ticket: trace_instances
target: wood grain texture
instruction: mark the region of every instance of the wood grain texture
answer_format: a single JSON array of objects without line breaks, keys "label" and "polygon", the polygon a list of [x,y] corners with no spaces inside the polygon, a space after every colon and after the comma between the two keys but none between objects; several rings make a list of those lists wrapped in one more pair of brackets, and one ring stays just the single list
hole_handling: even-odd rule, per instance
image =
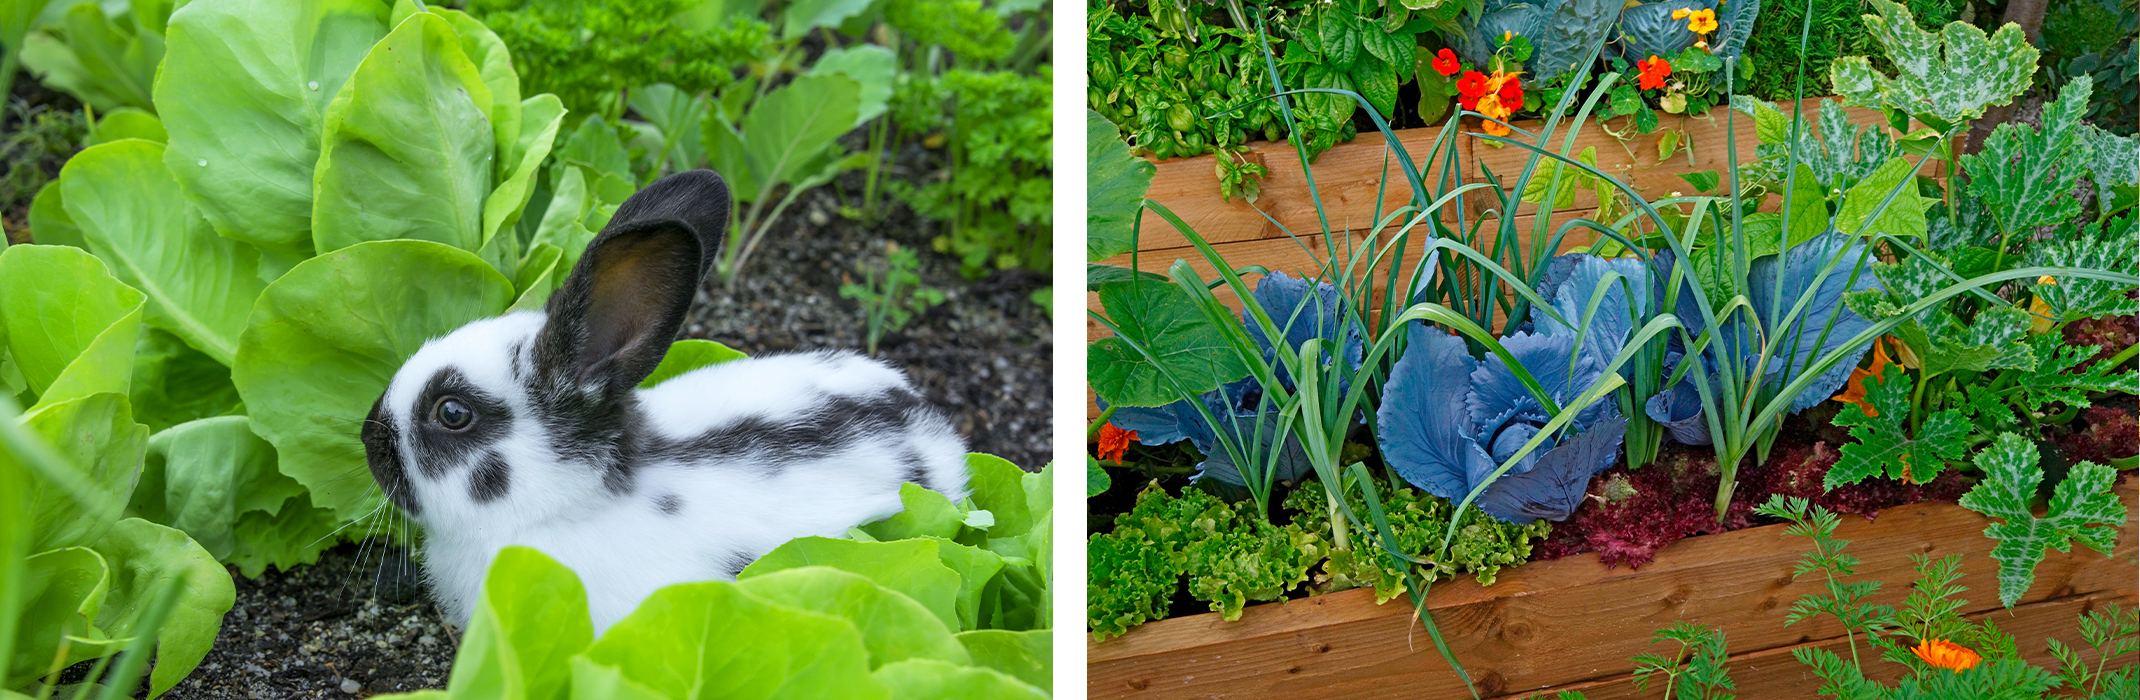
[{"label": "wood grain texture", "polygon": [[[1485,588],[1466,578],[1438,583],[1426,603],[1455,656],[1490,694],[1515,693],[1623,677],[1633,668],[1628,658],[1650,651],[1650,633],[1677,619],[1723,629],[1734,658],[1840,637],[1842,629],[1827,619],[1783,625],[1792,602],[1821,588],[1818,580],[1791,581],[1791,568],[1811,545],[1809,539],[1785,535],[1781,525],[1680,540],[1640,570],[1606,568],[1592,555],[1530,564],[1503,572],[1499,583]],[[1357,590],[1250,608],[1234,623],[1209,614],[1152,622],[1104,643],[1088,643],[1088,696],[1094,698],[1469,697],[1402,600],[1377,606],[1372,591]],[[1898,604],[1915,578],[1908,555],[1961,555],[1967,614],[1990,613],[2005,629],[2022,612],[1998,610],[1995,562],[1987,556],[1993,542],[1981,535],[1989,520],[1953,504],[1921,504],[1888,510],[1875,521],[1846,516],[1836,534],[1862,562],[1857,579],[1886,582],[1873,602]],[[2110,557],[2088,550],[2048,554],[2022,604],[2094,595],[2132,601],[2140,584],[2134,522],[2129,518]],[[2115,489],[2131,514],[2137,499],[2131,477]],[[2054,617],[2070,626],[2072,614],[2058,611]]]}]

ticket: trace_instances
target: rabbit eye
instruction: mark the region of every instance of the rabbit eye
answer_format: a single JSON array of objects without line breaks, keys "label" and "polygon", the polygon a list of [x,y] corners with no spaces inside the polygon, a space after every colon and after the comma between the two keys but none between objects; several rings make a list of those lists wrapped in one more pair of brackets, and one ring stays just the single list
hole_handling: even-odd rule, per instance
[{"label": "rabbit eye", "polygon": [[434,419],[441,425],[451,430],[463,430],[473,422],[475,415],[458,397],[446,397],[439,400],[434,409]]}]

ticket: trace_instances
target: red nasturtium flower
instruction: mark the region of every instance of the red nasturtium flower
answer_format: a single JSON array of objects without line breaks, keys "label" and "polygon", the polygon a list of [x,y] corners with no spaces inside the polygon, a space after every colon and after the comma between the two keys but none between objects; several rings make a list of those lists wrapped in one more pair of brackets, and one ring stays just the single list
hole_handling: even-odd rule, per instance
[{"label": "red nasturtium flower", "polygon": [[1439,50],[1432,64],[1434,69],[1443,76],[1455,75],[1461,68],[1461,64],[1457,56],[1448,47]]},{"label": "red nasturtium flower", "polygon": [[1981,657],[1971,649],[1940,639],[1926,639],[1912,649],[1913,653],[1931,667],[1957,671],[1965,670],[1973,667],[1981,661]]},{"label": "red nasturtium flower", "polygon": [[1098,439],[1098,456],[1104,460],[1120,463],[1129,444],[1136,439],[1136,432],[1122,430],[1111,423],[1103,424]]},{"label": "red nasturtium flower", "polygon": [[1496,92],[1502,105],[1512,107],[1520,107],[1523,103],[1523,89],[1519,73],[1505,74],[1497,74],[1499,85]]},{"label": "red nasturtium flower", "polygon": [[1652,54],[1648,59],[1636,62],[1639,71],[1638,88],[1646,90],[1664,87],[1664,78],[1670,75],[1672,71],[1669,61]]}]

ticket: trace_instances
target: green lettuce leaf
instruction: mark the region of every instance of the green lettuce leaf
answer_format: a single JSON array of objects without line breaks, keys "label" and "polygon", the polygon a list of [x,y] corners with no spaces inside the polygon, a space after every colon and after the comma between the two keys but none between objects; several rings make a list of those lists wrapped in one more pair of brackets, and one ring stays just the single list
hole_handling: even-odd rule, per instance
[{"label": "green lettuce leaf", "polygon": [[[888,698],[883,686],[871,678],[868,653],[860,633],[844,618],[774,606],[746,592],[739,584],[721,581],[674,585],[658,590],[585,652],[587,660],[618,669],[622,676],[642,684],[666,697],[681,700],[748,700],[840,698],[867,700]],[[943,663],[914,659],[905,663]]]}]

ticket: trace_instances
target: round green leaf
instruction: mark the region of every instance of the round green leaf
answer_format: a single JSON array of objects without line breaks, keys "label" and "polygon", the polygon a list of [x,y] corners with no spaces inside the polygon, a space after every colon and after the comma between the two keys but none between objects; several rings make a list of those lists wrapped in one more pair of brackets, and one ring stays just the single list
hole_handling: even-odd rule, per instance
[{"label": "round green leaf", "polygon": [[490,193],[495,140],[490,123],[492,93],[462,49],[458,35],[440,16],[421,12],[405,20],[372,48],[325,111],[311,219],[314,248],[321,254],[366,241],[413,239],[435,241],[473,252],[483,247],[483,202]]},{"label": "round green leaf", "polygon": [[944,624],[925,607],[904,595],[876,584],[863,576],[826,567],[813,566],[780,571],[737,582],[746,593],[784,607],[846,618],[860,631],[872,668],[910,658],[928,658],[963,664],[972,662],[967,651]]},{"label": "round green leaf", "polygon": [[400,240],[362,243],[303,262],[265,289],[241,338],[232,377],[252,419],[253,431],[274,445],[280,456],[280,470],[309,488],[314,504],[352,520],[378,506],[380,494],[370,479],[352,477],[366,472],[358,426],[400,365],[426,342],[468,323],[501,313],[514,299],[512,284],[473,254],[438,243]]},{"label": "round green leaf", "polygon": [[187,196],[221,234],[290,255],[311,255],[314,166],[319,159],[323,114],[359,62],[387,30],[388,6],[376,0],[195,0],[172,12],[166,35],[167,50],[155,88],[155,102],[171,137],[165,160]]},{"label": "round green leaf", "polygon": [[612,627],[584,655],[591,661],[619,669],[623,676],[676,700],[731,700],[845,698],[864,700],[887,698],[886,690],[872,679],[861,634],[844,618],[785,608],[761,601],[730,581],[672,585],[654,592],[632,613]]}]

